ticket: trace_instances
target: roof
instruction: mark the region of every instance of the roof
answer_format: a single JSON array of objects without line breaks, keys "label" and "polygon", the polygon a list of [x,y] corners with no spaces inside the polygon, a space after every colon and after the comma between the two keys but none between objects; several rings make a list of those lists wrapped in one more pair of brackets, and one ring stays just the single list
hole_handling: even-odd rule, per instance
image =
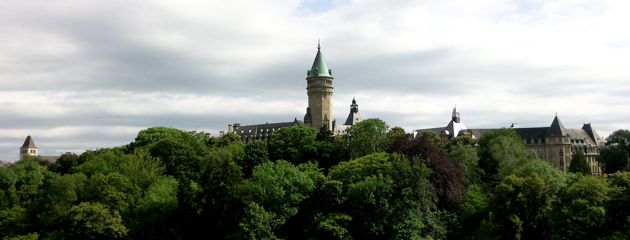
[{"label": "roof", "polygon": [[547,133],[551,136],[565,136],[566,134],[565,128],[564,126],[557,116],[555,116],[553,121]]},{"label": "roof", "polygon": [[318,43],[318,50],[315,59],[311,68],[307,73],[307,77],[332,77],[331,72],[327,66],[325,62],[322,54],[320,49],[321,49],[320,45]]},{"label": "roof", "polygon": [[234,130],[234,133],[241,135],[244,134],[251,134],[255,133],[260,134],[265,133],[269,133],[269,134],[276,130],[280,128],[287,127],[298,124],[302,124],[303,122],[296,120],[290,122],[268,123],[262,124],[250,125],[242,126],[237,129]]},{"label": "roof", "polygon": [[582,128],[590,138],[594,141],[595,145],[599,146],[603,146],[605,145],[605,141],[602,137],[598,135],[596,131],[593,130],[591,125],[589,122],[588,124],[584,124]]},{"label": "roof", "polygon": [[545,138],[550,128],[548,127],[535,127],[533,128],[513,128],[521,138],[526,139],[540,139],[544,141]]},{"label": "roof", "polygon": [[31,135],[27,136],[21,148],[21,149],[32,148],[37,148],[37,147],[32,139]]}]

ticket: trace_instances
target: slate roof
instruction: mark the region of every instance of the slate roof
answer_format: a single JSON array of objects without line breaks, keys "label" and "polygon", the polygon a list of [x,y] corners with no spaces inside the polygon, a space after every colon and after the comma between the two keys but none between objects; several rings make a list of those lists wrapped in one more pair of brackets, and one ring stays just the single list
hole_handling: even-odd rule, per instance
[{"label": "slate roof", "polygon": [[318,42],[318,50],[315,59],[311,68],[307,73],[307,77],[332,77],[331,71],[327,66],[324,60],[323,54],[321,52],[321,47]]},{"label": "slate roof", "polygon": [[535,140],[539,139],[544,142],[544,140],[547,134],[550,130],[550,127],[536,127],[532,128],[513,128],[522,139],[530,139]]},{"label": "slate roof", "polygon": [[246,134],[258,134],[267,133],[271,134],[274,131],[280,128],[287,127],[298,124],[303,124],[303,122],[296,119],[294,121],[290,122],[269,123],[252,125],[248,125],[242,126],[237,129],[234,130],[234,133],[241,135]]},{"label": "slate roof", "polygon": [[564,126],[557,116],[555,116],[553,121],[547,132],[550,136],[566,136],[566,130]]},{"label": "slate roof", "polygon": [[29,134],[25,140],[21,148],[22,149],[33,148],[37,148],[37,147],[32,139],[32,138]]}]

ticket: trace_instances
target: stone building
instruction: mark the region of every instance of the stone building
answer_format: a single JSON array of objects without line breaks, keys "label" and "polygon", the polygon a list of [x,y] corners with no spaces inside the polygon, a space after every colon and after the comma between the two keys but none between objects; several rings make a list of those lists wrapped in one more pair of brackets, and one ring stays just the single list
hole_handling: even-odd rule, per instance
[{"label": "stone building", "polygon": [[342,133],[345,128],[352,125],[361,120],[358,110],[358,106],[355,99],[353,99],[349,114],[345,123],[341,126],[337,126],[333,113],[333,102],[332,98],[333,92],[333,81],[332,70],[328,68],[327,64],[325,63],[320,44],[317,45],[317,52],[313,64],[306,74],[308,104],[302,122],[295,117],[293,121],[285,122],[260,124],[250,125],[243,125],[236,123],[228,125],[228,132],[234,133],[240,136],[243,142],[249,142],[255,140],[268,140],[277,129],[299,124],[313,128],[317,130],[324,129],[336,134]]},{"label": "stone building", "polygon": [[[564,171],[568,171],[573,154],[578,150],[584,154],[593,174],[601,175],[601,166],[597,159],[599,152],[604,146],[604,141],[592,127],[590,123],[584,125],[579,129],[565,128],[558,116],[555,116],[550,126],[546,127],[539,127],[521,128],[515,122],[510,126],[522,139],[525,145],[542,159],[550,163],[554,166]],[[432,132],[438,135],[444,142],[463,135],[468,135],[475,139],[477,139],[486,132],[498,129],[468,129],[461,121],[459,113],[454,107],[451,121],[444,127],[424,129],[420,129],[415,131],[416,136],[423,132]]]}]

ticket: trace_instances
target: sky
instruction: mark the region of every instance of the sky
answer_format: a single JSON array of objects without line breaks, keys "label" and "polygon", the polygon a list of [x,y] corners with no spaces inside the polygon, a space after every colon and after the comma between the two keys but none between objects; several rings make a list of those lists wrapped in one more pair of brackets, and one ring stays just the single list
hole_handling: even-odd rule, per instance
[{"label": "sky", "polygon": [[373,0],[149,1],[122,0],[96,1],[67,0],[47,1],[4,0],[0,12],[0,160],[16,160],[25,137],[31,134],[43,156],[123,145],[132,141],[140,130],[157,125],[209,132],[215,137],[231,123],[254,124],[303,119],[307,102],[305,76],[315,57],[319,38],[326,62],[334,76],[334,116],[340,123],[346,119],[353,96],[357,101],[362,118],[380,118],[392,126],[400,126],[410,132],[415,129],[446,126],[455,104],[468,128],[508,127],[512,122],[524,127],[549,126],[556,113],[567,128],[578,128],[589,122],[603,137],[616,130],[630,128],[630,30],[630,2],[622,0],[526,0],[522,1],[500,0],[415,0],[379,1]]}]

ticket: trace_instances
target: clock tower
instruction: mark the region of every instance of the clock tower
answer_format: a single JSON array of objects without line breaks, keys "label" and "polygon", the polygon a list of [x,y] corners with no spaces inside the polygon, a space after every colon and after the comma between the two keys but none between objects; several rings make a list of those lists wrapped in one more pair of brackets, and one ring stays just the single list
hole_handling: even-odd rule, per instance
[{"label": "clock tower", "polygon": [[315,59],[311,68],[307,73],[307,85],[308,105],[306,114],[304,118],[304,124],[318,130],[323,127],[333,132],[333,120],[332,105],[333,83],[332,71],[327,67],[322,54],[320,45],[318,42],[318,50]]}]

